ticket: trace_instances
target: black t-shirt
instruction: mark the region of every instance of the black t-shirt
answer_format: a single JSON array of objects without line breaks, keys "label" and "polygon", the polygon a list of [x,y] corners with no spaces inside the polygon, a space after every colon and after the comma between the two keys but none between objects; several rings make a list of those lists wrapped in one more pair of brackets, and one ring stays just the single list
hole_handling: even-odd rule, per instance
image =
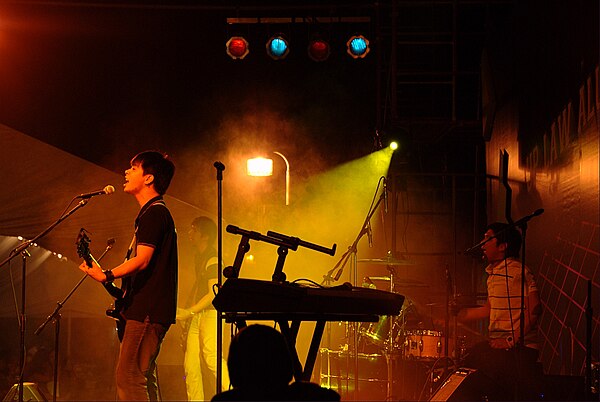
[{"label": "black t-shirt", "polygon": [[151,322],[169,325],[175,322],[178,282],[178,268],[177,237],[173,219],[169,211],[160,197],[156,197],[147,202],[141,209],[135,222],[136,232],[136,240],[133,250],[134,254],[138,244],[155,248],[149,265],[143,270],[123,279],[123,287],[126,291],[123,313],[124,318],[143,322],[147,316]]},{"label": "black t-shirt", "polygon": [[[197,303],[200,299],[211,291],[208,287],[208,281],[212,279],[217,279],[218,275],[218,264],[217,253],[214,247],[210,247],[202,253],[195,254],[196,287],[195,298],[194,303]],[[208,308],[212,308],[212,306]]]}]

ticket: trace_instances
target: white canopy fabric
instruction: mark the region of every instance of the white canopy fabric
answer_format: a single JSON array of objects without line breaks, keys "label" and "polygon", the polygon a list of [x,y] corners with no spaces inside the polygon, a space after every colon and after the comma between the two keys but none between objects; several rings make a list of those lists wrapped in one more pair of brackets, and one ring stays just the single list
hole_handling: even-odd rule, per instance
[{"label": "white canopy fabric", "polygon": [[[133,221],[139,209],[135,199],[121,190],[123,175],[114,173],[3,125],[0,125],[0,237],[0,260],[4,261],[19,243],[16,236],[32,239],[56,222],[76,195],[87,192],[101,189],[110,184],[117,188],[114,194],[93,197],[88,204],[78,210],[37,241],[39,247],[29,247],[32,257],[27,259],[27,313],[34,315],[47,315],[79,280],[82,274],[77,268],[80,260],[77,254],[75,242],[81,228],[86,228],[91,239],[90,249],[95,257],[99,257],[106,248],[108,239],[112,238],[116,240],[113,248],[100,263],[112,267],[123,260],[133,232]],[[77,292],[87,296],[78,298],[75,303],[69,303],[69,309],[75,309],[78,314],[103,315],[111,299],[100,285],[88,279]],[[179,229],[180,240],[185,236],[185,229],[196,215],[215,216],[167,195],[165,199]],[[0,316],[10,316],[15,314],[8,264],[0,267]],[[21,256],[11,260],[11,272],[17,286],[17,298],[20,302]],[[67,258],[61,261],[51,253],[60,253]],[[187,253],[179,251],[184,264]],[[180,241],[180,250],[187,246],[185,241]],[[77,201],[68,208],[76,206]]]}]

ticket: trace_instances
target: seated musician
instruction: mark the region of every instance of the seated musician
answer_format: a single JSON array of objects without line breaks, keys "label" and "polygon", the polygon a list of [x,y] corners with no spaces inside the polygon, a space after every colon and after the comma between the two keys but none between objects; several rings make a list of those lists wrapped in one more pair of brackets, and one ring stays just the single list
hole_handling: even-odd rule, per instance
[{"label": "seated musician", "polygon": [[522,264],[518,258],[521,244],[521,236],[518,230],[503,223],[493,223],[488,226],[484,238],[489,239],[481,248],[488,263],[486,270],[488,276],[487,283],[488,299],[482,307],[468,308],[458,311],[457,320],[462,323],[476,320],[489,318],[488,341],[475,345],[468,353],[463,364],[466,367],[477,369],[498,384],[498,390],[489,390],[489,400],[534,400],[539,398],[542,371],[537,361],[538,355],[537,322],[541,309],[539,294],[533,275],[527,266],[525,270],[524,343],[518,343],[520,337],[521,293]]},{"label": "seated musician", "polygon": [[293,377],[293,366],[291,354],[284,336],[272,327],[256,324],[241,329],[231,342],[227,364],[233,389],[213,396],[212,401],[280,401],[307,400],[340,401],[340,395],[336,392],[312,383],[296,382],[289,384]]}]

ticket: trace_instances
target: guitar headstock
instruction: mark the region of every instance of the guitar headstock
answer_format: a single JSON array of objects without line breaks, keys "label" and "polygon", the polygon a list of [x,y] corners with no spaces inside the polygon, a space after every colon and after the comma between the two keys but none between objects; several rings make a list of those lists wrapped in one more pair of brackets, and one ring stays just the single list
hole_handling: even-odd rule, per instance
[{"label": "guitar headstock", "polygon": [[87,234],[86,229],[82,228],[79,233],[76,241],[77,249],[78,256],[83,259],[91,268],[92,265],[92,258],[89,246],[91,240]]}]

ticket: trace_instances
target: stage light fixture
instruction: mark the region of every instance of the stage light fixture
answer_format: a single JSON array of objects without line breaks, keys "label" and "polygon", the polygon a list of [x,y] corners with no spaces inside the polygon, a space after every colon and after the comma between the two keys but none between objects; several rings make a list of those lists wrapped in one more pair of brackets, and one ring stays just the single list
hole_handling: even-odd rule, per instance
[{"label": "stage light fixture", "polygon": [[347,52],[353,59],[363,58],[370,52],[369,41],[362,35],[354,35],[346,42],[347,48]]},{"label": "stage light fixture", "polygon": [[248,55],[249,51],[249,45],[246,39],[242,37],[238,36],[232,36],[226,43],[226,51],[229,56],[233,59],[242,59]]},{"label": "stage light fixture", "polygon": [[318,62],[325,61],[329,57],[330,53],[330,47],[328,42],[321,38],[317,38],[310,41],[308,48],[308,56],[314,61]]},{"label": "stage light fixture", "polygon": [[266,49],[267,53],[271,58],[275,60],[279,60],[284,59],[288,55],[289,51],[289,45],[287,41],[283,35],[280,34],[272,36],[267,42],[266,45]]},{"label": "stage light fixture", "polygon": [[389,146],[391,150],[395,151],[396,150],[400,147],[399,146],[398,142],[394,141],[392,141]]},{"label": "stage light fixture", "polygon": [[[258,158],[247,159],[247,172],[249,176],[269,176],[273,175],[273,160],[269,158],[257,157]],[[277,151],[272,152],[282,158],[285,163],[286,167],[285,178],[285,206],[289,205],[290,199],[290,167],[288,159],[281,153]]]},{"label": "stage light fixture", "polygon": [[273,160],[268,158],[260,157],[256,157],[258,158],[247,159],[247,174],[250,176],[269,176],[273,175]]}]

